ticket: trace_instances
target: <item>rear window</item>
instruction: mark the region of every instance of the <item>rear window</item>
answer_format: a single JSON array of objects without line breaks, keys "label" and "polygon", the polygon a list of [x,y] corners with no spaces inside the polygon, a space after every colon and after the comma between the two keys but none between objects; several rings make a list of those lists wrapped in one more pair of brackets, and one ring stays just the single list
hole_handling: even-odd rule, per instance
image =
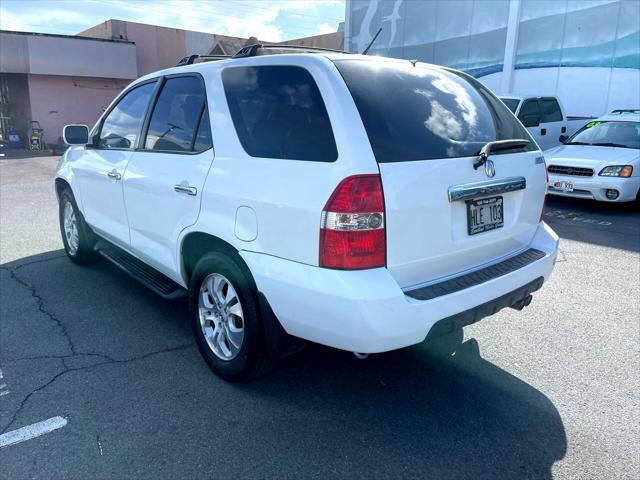
[{"label": "rear window", "polygon": [[463,157],[477,155],[486,142],[509,139],[527,139],[531,143],[525,148],[532,150],[537,148],[528,133],[514,118],[505,105],[484,86],[469,76],[422,64],[349,60],[335,62],[351,93],[361,117],[377,161],[382,163]]},{"label": "rear window", "polygon": [[542,122],[551,122],[562,121],[563,117],[558,101],[554,98],[542,98],[540,101],[540,107],[542,114]]},{"label": "rear window", "polygon": [[337,150],[327,111],[316,83],[308,71],[301,67],[289,66],[259,66],[226,68],[222,73],[223,86],[234,125],[243,148],[252,157],[329,162],[337,160]]}]

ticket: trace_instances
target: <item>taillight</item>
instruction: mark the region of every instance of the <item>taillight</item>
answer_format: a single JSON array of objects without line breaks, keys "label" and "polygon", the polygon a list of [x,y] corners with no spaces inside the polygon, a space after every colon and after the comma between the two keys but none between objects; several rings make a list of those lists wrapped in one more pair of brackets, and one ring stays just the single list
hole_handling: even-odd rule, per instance
[{"label": "taillight", "polygon": [[548,172],[546,164],[546,161],[544,157],[542,157],[545,170],[546,179],[545,188],[545,195],[543,201],[540,217],[539,221],[542,222],[544,217],[546,202],[548,190],[549,179]]},{"label": "taillight", "polygon": [[361,269],[385,266],[386,244],[385,236],[384,205],[380,176],[375,174],[346,177],[335,189],[322,211],[319,250],[319,266],[337,269]]}]

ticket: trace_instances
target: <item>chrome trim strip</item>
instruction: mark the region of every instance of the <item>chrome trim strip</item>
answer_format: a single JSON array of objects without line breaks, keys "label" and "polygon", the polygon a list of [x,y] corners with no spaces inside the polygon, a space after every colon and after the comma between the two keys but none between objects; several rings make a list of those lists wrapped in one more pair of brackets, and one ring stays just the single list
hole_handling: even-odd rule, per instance
[{"label": "chrome trim strip", "polygon": [[452,186],[448,188],[448,194],[449,202],[471,199],[477,197],[500,194],[525,189],[526,187],[526,181],[525,177],[510,177],[503,179],[479,182]]}]

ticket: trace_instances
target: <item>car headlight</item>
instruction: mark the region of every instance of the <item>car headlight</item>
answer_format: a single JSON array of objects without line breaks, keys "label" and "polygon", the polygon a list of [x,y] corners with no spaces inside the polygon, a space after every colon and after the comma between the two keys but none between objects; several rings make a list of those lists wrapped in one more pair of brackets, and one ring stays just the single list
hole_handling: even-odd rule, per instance
[{"label": "car headlight", "polygon": [[599,174],[601,176],[624,177],[630,177],[633,171],[633,167],[629,165],[622,166],[609,166],[602,169]]}]

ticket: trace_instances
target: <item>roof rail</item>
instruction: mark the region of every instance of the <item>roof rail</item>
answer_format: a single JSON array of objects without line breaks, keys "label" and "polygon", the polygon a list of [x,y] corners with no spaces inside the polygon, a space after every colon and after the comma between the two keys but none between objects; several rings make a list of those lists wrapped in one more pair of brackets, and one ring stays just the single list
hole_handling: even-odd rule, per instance
[{"label": "roof rail", "polygon": [[640,114],[640,109],[616,109],[612,111],[611,114],[620,114],[627,113],[636,114]]},{"label": "roof rail", "polygon": [[239,58],[252,57],[258,55],[258,51],[263,49],[266,50],[288,50],[312,52],[322,52],[345,53],[351,53],[345,51],[325,48],[299,45],[289,45],[275,44],[271,45],[257,44],[251,44],[253,45],[248,45],[240,49],[232,58]]},{"label": "roof rail", "polygon": [[223,60],[232,57],[228,55],[205,55],[193,54],[188,56],[184,57],[178,62],[176,66],[190,65],[195,63],[199,63],[211,61]]}]

